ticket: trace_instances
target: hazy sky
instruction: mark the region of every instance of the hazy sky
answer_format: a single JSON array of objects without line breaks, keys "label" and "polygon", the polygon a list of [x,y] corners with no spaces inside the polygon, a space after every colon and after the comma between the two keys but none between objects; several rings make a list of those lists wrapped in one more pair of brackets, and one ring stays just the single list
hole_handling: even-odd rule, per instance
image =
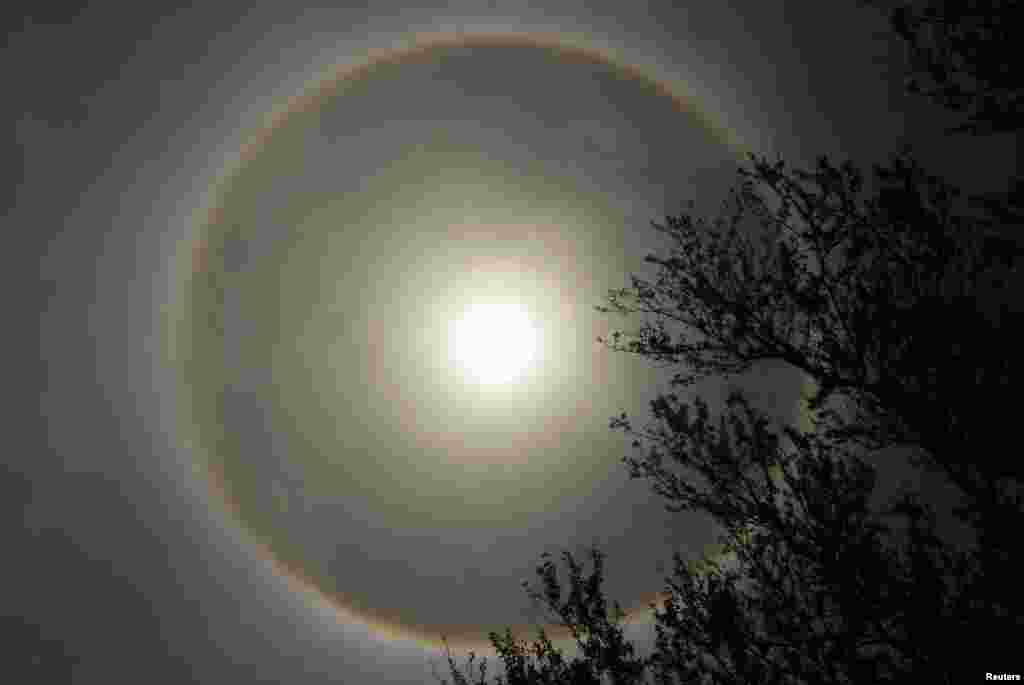
[{"label": "hazy sky", "polygon": [[[960,180],[980,179],[970,159],[1009,163],[996,145],[938,149],[944,118],[906,97],[880,60],[900,55],[879,17],[855,6],[796,3],[557,3],[557,12],[532,3],[461,3],[413,9],[385,1],[346,9],[228,2],[188,9],[95,5],[76,16],[5,17],[4,114],[16,141],[4,152],[10,339],[11,430],[3,476],[5,558],[2,614],[19,617],[81,660],[73,682],[430,683],[429,660],[439,653],[422,638],[440,627],[487,630],[532,619],[518,581],[530,578],[539,553],[599,543],[608,552],[609,593],[629,606],[660,589],[660,567],[674,549],[697,551],[712,535],[703,521],[670,517],[619,462],[629,444],[606,425],[621,410],[641,417],[659,376],[642,363],[601,349],[592,339],[615,324],[592,309],[658,246],[647,224],[693,199],[711,214],[732,178],[738,145],[797,161],[828,152],[876,162],[906,139]],[[515,384],[480,389],[460,376],[448,356],[447,327],[470,301],[514,298],[533,315],[540,341],[535,361]],[[276,128],[268,143],[243,160],[240,149],[274,112],[335,65],[355,65],[422,32],[545,34],[547,41],[613,55],[607,63],[558,60],[551,49],[511,45],[433,51],[427,58],[374,67]],[[764,369],[748,385],[781,414],[791,410],[796,380],[782,370]],[[211,468],[237,505],[231,514],[208,487]],[[692,110],[684,113],[651,85],[665,82]],[[303,591],[285,569],[310,580]]]}]

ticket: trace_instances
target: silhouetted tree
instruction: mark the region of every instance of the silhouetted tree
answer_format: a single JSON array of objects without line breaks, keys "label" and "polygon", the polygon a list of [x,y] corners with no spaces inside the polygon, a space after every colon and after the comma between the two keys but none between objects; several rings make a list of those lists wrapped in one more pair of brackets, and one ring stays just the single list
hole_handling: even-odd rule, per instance
[{"label": "silhouetted tree", "polygon": [[[886,10],[892,28],[903,40],[907,49],[909,73],[905,82],[909,91],[920,95],[945,108],[961,114],[963,120],[948,132],[975,135],[1002,133],[1019,134],[1024,124],[1024,76],[1018,68],[1018,27],[1024,23],[1024,2],[1017,0],[859,0],[859,4]],[[1008,189],[984,194],[974,198],[975,204],[986,210],[995,222],[1019,228],[1024,221],[1024,179],[1018,173]]]},{"label": "silhouetted tree", "polygon": [[[615,332],[603,343],[674,369],[670,391],[651,402],[652,422],[640,430],[623,414],[610,423],[630,436],[640,456],[624,458],[632,477],[646,479],[671,511],[698,511],[711,516],[723,532],[719,551],[694,564],[677,559],[653,618],[657,637],[652,654],[638,657],[601,591],[604,556],[592,549],[589,575],[572,555],[564,554],[565,582],[548,556],[537,569],[540,588],[526,588],[575,638],[581,654],[569,660],[541,633],[532,645],[492,633],[491,640],[506,670],[501,685],[548,683],[875,683],[918,678],[951,683],[1005,667],[1024,628],[1024,604],[1014,586],[1022,555],[1014,542],[1024,520],[1021,498],[1024,465],[1016,456],[1015,411],[1021,324],[1010,287],[1022,251],[1005,226],[1021,220],[1019,195],[991,201],[984,217],[966,209],[973,201],[902,154],[873,169],[869,184],[858,169],[823,158],[809,171],[754,156],[721,215],[712,222],[686,213],[652,226],[670,240],[668,252],[646,258],[658,271],[653,279],[631,276],[631,287],[611,291],[601,311],[643,318],[636,330]],[[934,79],[918,91],[970,116],[962,132],[1016,131],[1021,92],[1008,47],[1020,4],[991,2],[892,3],[892,24],[912,48],[915,65]],[[815,420],[811,433],[773,423],[735,391],[717,422],[701,397],[687,404],[674,392],[709,377],[728,379],[767,359],[783,361],[815,382],[806,407]],[[877,476],[864,457],[891,446],[915,449],[918,466],[942,473],[963,495],[956,513],[974,532],[973,542],[954,546],[937,534],[934,513],[915,493],[902,492],[884,507],[871,503]],[[448,663],[455,685],[486,683],[485,662],[463,674],[449,652]]]},{"label": "silhouetted tree", "polygon": [[964,121],[952,130],[978,134],[1016,131],[1021,128],[1021,116],[1024,112],[1024,77],[1016,67],[1019,49],[1017,29],[1024,21],[1024,4],[1019,0],[915,0],[910,2],[889,0],[860,0],[861,4],[884,9],[888,12],[890,25],[906,44],[910,71],[906,84],[909,91],[920,94],[947,108],[964,113]]},{"label": "silhouetted tree", "polygon": [[[956,193],[904,156],[876,170],[876,193],[864,199],[862,177],[851,165],[836,167],[823,158],[815,171],[790,171],[782,164],[754,158],[721,218],[711,223],[685,215],[653,225],[673,242],[668,256],[647,258],[659,268],[656,280],[632,277],[632,287],[610,292],[604,311],[646,317],[638,331],[614,333],[605,344],[677,368],[671,386],[684,388],[706,377],[740,375],[762,360],[783,360],[817,382],[808,404],[817,428],[808,435],[786,425],[777,430],[737,392],[716,429],[701,398],[689,406],[672,393],[652,401],[653,425],[639,432],[623,414],[611,426],[631,434],[644,457],[626,459],[633,477],[646,478],[671,511],[699,511],[711,516],[724,532],[721,556],[707,558],[700,569],[678,562],[666,589],[670,599],[654,614],[658,638],[653,655],[638,659],[609,614],[600,590],[603,557],[593,552],[594,572],[585,580],[575,559],[565,555],[570,593],[565,600],[550,558],[537,569],[543,590],[531,592],[577,639],[583,657],[569,661],[543,640],[531,646],[491,635],[510,684],[632,682],[884,682],[922,674],[949,683],[968,630],[988,634],[994,650],[1020,631],[1021,605],[1009,590],[1018,559],[1013,532],[1022,521],[1019,493],[1023,465],[983,446],[993,445],[993,414],[1011,409],[1012,345],[971,303],[978,284],[1000,256],[951,206]],[[907,492],[881,512],[868,507],[876,476],[861,456],[893,445],[916,445],[926,465],[940,469],[960,487],[968,504],[959,514],[978,531],[978,545],[969,550],[948,549],[936,535],[931,511]],[[758,240],[742,225],[752,216],[763,230]]]},{"label": "silhouetted tree", "polygon": [[[837,168],[823,158],[814,172],[788,171],[784,164],[755,159],[753,170],[740,171],[745,182],[733,196],[732,212],[712,225],[684,214],[653,226],[674,242],[671,256],[646,258],[661,269],[654,283],[634,276],[633,287],[611,292],[604,311],[647,316],[645,324],[631,336],[617,331],[607,342],[613,349],[635,353],[683,369],[673,376],[673,386],[688,386],[705,377],[741,374],[762,360],[782,360],[812,378],[819,387],[808,407],[821,412],[827,434],[876,450],[895,444],[917,444],[980,506],[1001,502],[991,499],[1001,480],[1024,478],[1024,463],[979,448],[1005,438],[992,426],[1012,420],[1011,380],[1015,377],[1020,339],[1009,319],[1019,316],[1007,307],[991,307],[993,300],[1010,301],[1009,283],[994,283],[990,276],[1016,255],[955,212],[956,189],[929,175],[904,154],[886,168],[876,166],[876,197],[863,199],[863,178],[850,164]],[[760,247],[740,228],[742,218],[754,216],[764,229]],[[825,407],[833,399],[842,399],[848,415]],[[674,338],[668,325],[683,329]]]}]

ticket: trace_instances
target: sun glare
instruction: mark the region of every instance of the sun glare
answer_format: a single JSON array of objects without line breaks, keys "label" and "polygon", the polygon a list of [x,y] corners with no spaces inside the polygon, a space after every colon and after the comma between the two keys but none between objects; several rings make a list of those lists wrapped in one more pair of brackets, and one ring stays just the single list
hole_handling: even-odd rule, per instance
[{"label": "sun glare", "polygon": [[462,317],[454,323],[451,340],[451,350],[453,358],[474,381],[488,385],[509,383],[519,378],[527,368],[535,355],[537,343],[536,331],[526,311],[520,306],[513,304],[478,304],[467,308]]}]

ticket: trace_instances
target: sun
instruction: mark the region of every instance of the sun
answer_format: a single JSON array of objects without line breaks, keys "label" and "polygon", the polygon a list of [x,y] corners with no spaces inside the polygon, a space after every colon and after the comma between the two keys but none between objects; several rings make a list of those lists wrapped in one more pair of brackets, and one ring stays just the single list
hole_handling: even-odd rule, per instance
[{"label": "sun", "polygon": [[528,313],[521,305],[511,303],[477,304],[467,307],[460,318],[453,323],[451,328],[450,349],[452,358],[472,380],[485,385],[507,384],[520,378],[534,359],[537,346],[537,333]]}]

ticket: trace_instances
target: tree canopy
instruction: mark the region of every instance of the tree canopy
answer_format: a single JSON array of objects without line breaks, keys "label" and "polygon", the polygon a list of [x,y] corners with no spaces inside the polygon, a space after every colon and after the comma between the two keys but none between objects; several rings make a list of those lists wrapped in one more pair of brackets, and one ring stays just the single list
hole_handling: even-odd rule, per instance
[{"label": "tree canopy", "polygon": [[962,115],[963,121],[953,128],[954,132],[981,134],[1019,131],[1024,103],[1024,77],[1015,66],[1018,49],[1016,28],[1024,19],[1024,2],[1012,0],[860,0],[860,4],[886,10],[892,28],[906,46],[910,72],[906,80],[906,88]]}]

